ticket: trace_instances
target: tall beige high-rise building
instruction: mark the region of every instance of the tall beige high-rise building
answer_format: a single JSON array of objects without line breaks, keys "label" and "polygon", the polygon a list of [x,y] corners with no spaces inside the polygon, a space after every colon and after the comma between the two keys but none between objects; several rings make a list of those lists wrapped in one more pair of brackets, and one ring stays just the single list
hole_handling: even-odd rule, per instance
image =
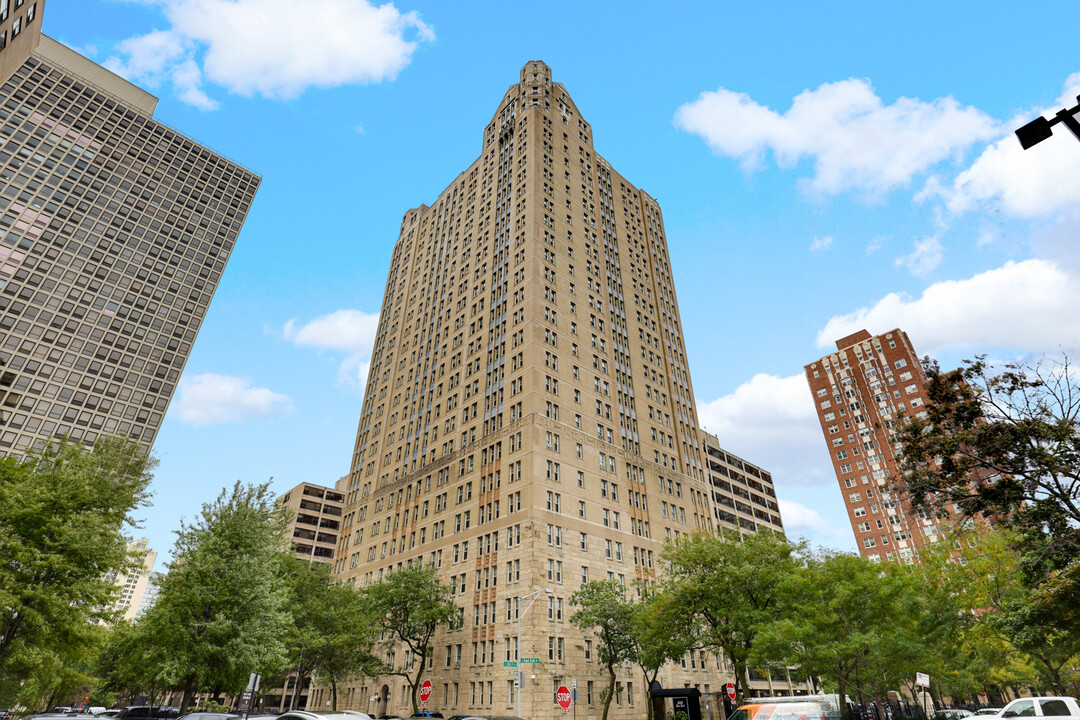
[{"label": "tall beige high-rise building", "polygon": [[[553,690],[576,678],[582,716],[598,714],[606,681],[592,642],[570,624],[570,596],[587,580],[614,578],[633,588],[656,580],[663,541],[717,528],[660,206],[620,174],[593,147],[593,128],[543,62],[527,63],[482,132],[480,156],[433,201],[405,213],[393,252],[352,462],[335,573],[362,586],[412,562],[431,563],[454,589],[464,625],[438,636],[428,675],[434,686],[429,709],[479,715],[514,715],[519,697],[508,662],[532,658],[520,695],[524,718],[560,717]],[[405,711],[407,689],[399,677],[358,681],[340,695],[345,706],[378,714]],[[662,683],[717,691],[728,676],[721,662],[695,654],[661,674]],[[620,669],[614,707],[615,717],[642,717],[645,694],[638,672]]]},{"label": "tall beige high-rise building", "polygon": [[804,369],[854,533],[861,554],[872,561],[893,560],[912,562],[919,548],[942,538],[949,523],[959,519],[952,505],[933,513],[914,510],[903,488],[899,449],[896,439],[898,414],[913,416],[924,414],[928,386],[919,358],[905,332],[897,329],[872,337],[865,329],[836,341],[837,351],[807,365]]},{"label": "tall beige high-rise building", "polygon": [[153,119],[158,99],[40,32],[45,0],[0,0],[0,279],[0,455],[19,455],[53,437],[67,436],[90,447],[101,434],[130,436],[148,448],[153,442],[258,185],[260,178]]},{"label": "tall beige high-rise building", "polygon": [[[149,541],[146,537],[128,543],[127,552],[138,566],[125,573],[111,573],[110,578],[119,588],[119,595],[115,601],[112,609],[116,611],[120,619],[133,620],[139,615],[150,584],[157,555],[156,551],[149,548]],[[152,592],[156,595],[156,589]]]}]

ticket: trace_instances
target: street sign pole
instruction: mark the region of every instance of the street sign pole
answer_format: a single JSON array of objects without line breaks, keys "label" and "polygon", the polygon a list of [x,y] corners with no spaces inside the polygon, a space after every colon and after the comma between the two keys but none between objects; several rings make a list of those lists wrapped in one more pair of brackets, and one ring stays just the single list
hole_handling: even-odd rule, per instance
[{"label": "street sign pole", "polygon": [[[520,603],[531,597],[531,603],[518,613],[517,622],[517,642],[518,656],[521,662],[526,661],[521,656],[522,646],[522,630],[521,621],[526,612],[530,609],[540,594],[554,594],[550,588],[544,588],[525,595],[519,596],[518,601],[520,610]],[[522,697],[525,687],[525,680],[524,671],[522,671],[521,678],[521,687],[517,694],[517,703],[516,714],[518,718],[523,717],[521,708],[522,702]]]},{"label": "street sign pole", "polygon": [[243,720],[248,720],[250,709],[254,702],[255,696],[258,691],[261,678],[260,674],[256,673],[250,673],[249,682],[245,691],[241,696],[241,703],[243,711]]}]

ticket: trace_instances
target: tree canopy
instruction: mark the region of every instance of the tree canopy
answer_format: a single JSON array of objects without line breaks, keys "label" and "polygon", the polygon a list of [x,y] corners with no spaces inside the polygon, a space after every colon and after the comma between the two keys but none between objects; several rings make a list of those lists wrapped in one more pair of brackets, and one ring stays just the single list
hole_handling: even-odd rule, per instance
[{"label": "tree canopy", "polygon": [[[427,659],[433,651],[432,641],[438,628],[448,626],[457,618],[458,609],[452,600],[449,587],[440,583],[434,568],[409,565],[395,571],[388,577],[365,589],[366,601],[382,632],[384,661],[380,674],[401,676],[410,687],[413,712],[418,710],[417,696]],[[395,650],[402,644],[406,651],[403,657],[398,657]]]},{"label": "tree canopy", "polygon": [[133,525],[132,512],[147,502],[154,461],[139,444],[118,438],[102,437],[88,453],[80,445],[66,441],[48,445],[21,461],[11,457],[0,459],[0,674],[7,682],[0,685],[0,705],[25,680],[58,664],[69,668],[76,659],[70,653],[96,643],[95,622],[112,618],[108,609],[118,590],[111,577],[131,567],[124,528]]},{"label": "tree canopy", "polygon": [[585,582],[570,598],[571,605],[580,608],[571,615],[570,621],[585,633],[591,633],[597,639],[596,652],[597,660],[608,672],[608,687],[602,696],[604,701],[603,720],[607,720],[616,687],[616,666],[636,660],[635,611],[631,602],[627,601],[625,587],[615,579]]},{"label": "tree canopy", "polygon": [[1025,549],[1024,566],[1036,582],[1071,566],[1080,554],[1080,390],[1067,357],[1059,361],[1046,360],[1033,364],[1007,364],[996,375],[982,356],[954,371],[942,372],[934,360],[923,361],[928,381],[928,401],[924,417],[909,417],[900,432],[909,494],[916,503],[933,506],[951,502],[969,516],[983,515],[1016,531]]},{"label": "tree canopy", "polygon": [[162,580],[157,601],[144,618],[143,636],[153,652],[154,681],[166,689],[183,690],[183,708],[189,708],[195,692],[204,689],[231,694],[241,691],[253,671],[270,673],[285,666],[286,652],[284,641],[290,618],[286,605],[289,591],[280,576],[284,553],[284,511],[276,505],[267,485],[244,485],[238,482],[231,490],[223,491],[213,503],[206,503],[195,524],[183,523],[177,534],[173,562]]}]

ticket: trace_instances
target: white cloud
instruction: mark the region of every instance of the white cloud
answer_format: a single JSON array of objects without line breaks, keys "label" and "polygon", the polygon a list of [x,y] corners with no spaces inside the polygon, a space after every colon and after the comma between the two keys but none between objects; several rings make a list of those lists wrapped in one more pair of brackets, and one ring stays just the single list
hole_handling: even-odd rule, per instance
[{"label": "white cloud", "polygon": [[781,485],[820,485],[834,480],[807,382],[802,374],[785,377],[763,374],[757,374],[730,394],[709,402],[698,402],[698,417],[703,428],[718,437],[721,447],[771,471],[776,482]]},{"label": "white cloud", "polygon": [[831,535],[837,535],[841,533],[833,525],[815,510],[795,501],[778,498],[778,502],[785,529],[790,536],[794,530],[800,530]]},{"label": "white cloud", "polygon": [[181,420],[194,425],[203,425],[224,422],[238,422],[264,417],[291,410],[291,397],[263,388],[253,387],[250,380],[238,377],[207,373],[188,378],[182,378],[179,384],[177,406]]},{"label": "white cloud", "polygon": [[913,250],[909,255],[898,257],[895,261],[896,267],[906,267],[910,273],[918,277],[925,278],[942,263],[945,250],[936,236],[927,236],[916,241]]},{"label": "white cloud", "polygon": [[420,43],[434,41],[434,33],[415,12],[400,12],[391,2],[377,6],[365,0],[310,0],[299,5],[293,0],[145,0],[149,4],[160,7],[171,27],[125,40],[116,47],[120,56],[107,59],[106,66],[129,79],[155,87],[168,79],[181,100],[206,110],[218,107],[202,88],[203,78],[243,97],[257,95],[278,99],[293,99],[310,87],[330,87],[357,83],[366,84],[392,80],[409,62]]},{"label": "white cloud", "polygon": [[972,165],[958,175],[950,185],[933,177],[917,198],[940,196],[953,213],[962,213],[978,209],[988,212],[1003,211],[1015,216],[1031,218],[1046,216],[1065,209],[1080,207],[1080,173],[1076,173],[1076,139],[1060,124],[1054,127],[1054,136],[1027,150],[1022,149],[1012,130],[1041,114],[1049,118],[1063,106],[1073,106],[1080,91],[1080,71],[1067,78],[1062,96],[1054,107],[1032,110],[1011,120],[1004,129],[1008,133],[985,149]]},{"label": "white cloud", "polygon": [[371,353],[379,321],[379,315],[351,309],[343,309],[316,318],[300,326],[295,319],[286,322],[283,329],[283,337],[296,345],[343,352],[348,356],[340,364],[338,373],[339,381],[350,384],[357,384],[362,387],[366,384]]},{"label": "white cloud", "polygon": [[877,236],[868,243],[866,250],[867,254],[871,254],[881,249],[886,243],[889,237],[885,236]]},{"label": "white cloud", "polygon": [[888,294],[872,306],[830,319],[817,336],[817,345],[823,348],[832,346],[836,340],[864,328],[875,334],[897,327],[906,330],[920,352],[933,354],[943,348],[1010,348],[1036,352],[1076,346],[1080,339],[1080,278],[1051,260],[1032,259],[1021,262],[1012,262],[966,279],[939,282],[928,286],[917,299],[898,293]]},{"label": "white cloud", "polygon": [[674,121],[676,127],[701,136],[715,153],[739,159],[748,171],[760,165],[769,150],[780,167],[794,167],[805,157],[813,158],[814,172],[808,187],[815,192],[834,194],[853,189],[880,194],[909,183],[912,177],[959,153],[972,144],[995,137],[1001,132],[995,120],[973,107],[964,107],[950,96],[929,102],[903,97],[886,106],[867,80],[852,78],[805,91],[794,98],[791,108],[782,114],[757,103],[746,94],[724,89],[702,93],[698,99],[677,108]]},{"label": "white cloud", "polygon": [[834,241],[833,236],[818,237],[816,235],[810,246],[810,252],[816,252],[828,250],[832,245]]}]

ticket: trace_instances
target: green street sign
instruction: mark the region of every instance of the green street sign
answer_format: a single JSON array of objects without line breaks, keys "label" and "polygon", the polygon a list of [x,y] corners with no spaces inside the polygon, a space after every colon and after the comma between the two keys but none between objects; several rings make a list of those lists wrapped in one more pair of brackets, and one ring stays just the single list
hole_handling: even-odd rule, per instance
[{"label": "green street sign", "polygon": [[538,663],[540,662],[539,658],[532,658],[525,657],[521,658],[521,663]]},{"label": "green street sign", "polygon": [[504,667],[517,667],[518,663],[514,662],[504,661]]}]

